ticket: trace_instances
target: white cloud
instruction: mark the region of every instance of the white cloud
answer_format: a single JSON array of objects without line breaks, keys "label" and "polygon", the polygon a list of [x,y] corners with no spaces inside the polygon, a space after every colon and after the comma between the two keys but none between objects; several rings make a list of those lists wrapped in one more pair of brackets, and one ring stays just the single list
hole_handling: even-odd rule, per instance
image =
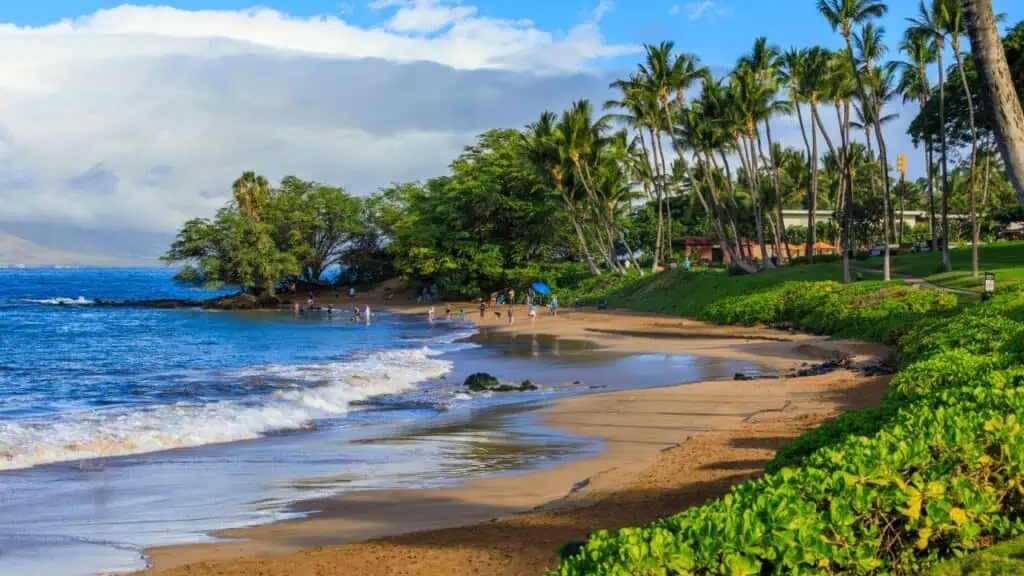
[{"label": "white cloud", "polygon": [[636,51],[634,47],[605,44],[596,23],[611,5],[602,3],[591,18],[558,35],[537,28],[528,22],[494,19],[480,15],[475,7],[432,0],[377,0],[388,21],[378,27],[359,27],[335,16],[299,18],[261,7],[242,11],[184,10],[163,6],[122,6],[32,29],[0,23],[0,58],[5,64],[0,80],[0,220],[62,220],[97,226],[173,230],[187,217],[210,214],[223,203],[231,179],[244,169],[257,169],[273,179],[290,173],[337,183],[361,194],[394,180],[415,179],[437,174],[477,132],[499,125],[522,125],[544,108],[564,105],[606,81],[577,74],[598,60]]},{"label": "white cloud", "polygon": [[716,0],[703,0],[700,2],[692,2],[685,5],[684,7],[688,20],[695,21],[707,16],[713,15],[718,16],[726,16],[731,15],[732,11],[730,7],[721,3]]}]

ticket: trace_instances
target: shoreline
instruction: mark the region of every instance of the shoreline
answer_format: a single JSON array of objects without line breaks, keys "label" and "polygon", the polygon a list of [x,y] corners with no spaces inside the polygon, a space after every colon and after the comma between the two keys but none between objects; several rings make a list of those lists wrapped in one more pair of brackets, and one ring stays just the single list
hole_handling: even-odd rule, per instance
[{"label": "shoreline", "polygon": [[[368,563],[360,573],[398,574],[423,572],[404,560],[380,552],[384,549],[418,557],[442,554],[417,544],[409,551],[407,542],[428,541],[444,532],[463,530],[470,539],[479,528],[500,529],[541,516],[571,516],[631,492],[625,487],[658,474],[656,462],[695,450],[685,461],[706,457],[698,446],[769,421],[792,431],[802,430],[853,406],[877,404],[887,386],[887,377],[867,377],[843,371],[799,379],[715,380],[656,388],[594,393],[556,400],[536,412],[542,425],[599,440],[603,447],[596,455],[569,460],[547,468],[470,480],[451,488],[382,490],[351,493],[299,503],[294,509],[311,513],[303,518],[213,533],[231,541],[146,548],[150,568],[142,573],[168,575],[311,574],[310,561],[320,566],[325,557],[348,563],[353,554],[373,554],[380,561]],[[741,359],[784,370],[846,352],[854,354],[856,362],[873,362],[888,354],[884,347],[753,327],[718,326],[675,317],[619,312],[571,311],[552,318],[545,311],[533,324],[522,314],[510,328],[505,318],[469,316],[482,329],[521,335],[540,334],[593,341],[602,349],[631,353],[663,353]],[[354,301],[401,314],[425,314],[426,307],[357,297]],[[447,574],[519,573],[494,564],[487,569],[462,570],[472,557],[436,569]],[[734,463],[726,485],[758,473],[761,467],[750,460],[748,469]],[[620,524],[636,523],[635,511],[621,517]],[[700,469],[679,475],[676,481],[702,475]],[[551,561],[558,546],[574,538],[568,538],[544,552]],[[709,488],[700,501],[722,492]],[[515,536],[502,545],[516,547]],[[773,437],[779,447],[781,432]]]}]

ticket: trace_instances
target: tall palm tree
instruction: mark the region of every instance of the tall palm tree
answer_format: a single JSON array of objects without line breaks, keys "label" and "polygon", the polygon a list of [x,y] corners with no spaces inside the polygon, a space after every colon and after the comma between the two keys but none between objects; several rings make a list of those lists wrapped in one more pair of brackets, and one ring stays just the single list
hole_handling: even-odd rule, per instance
[{"label": "tall palm tree", "polygon": [[931,9],[927,6],[924,0],[920,0],[918,17],[908,19],[912,25],[911,29],[931,36],[936,46],[936,61],[938,73],[939,103],[939,126],[942,194],[942,262],[944,270],[949,273],[952,269],[949,253],[949,226],[948,215],[949,193],[947,142],[945,126],[945,103],[943,51],[945,42],[945,37],[943,32],[946,13],[943,4],[943,0],[933,0]]},{"label": "tall palm tree", "polygon": [[[652,271],[657,270],[664,251],[664,209],[667,196],[665,192],[665,167],[659,164],[659,145],[662,124],[660,106],[653,93],[645,84],[646,79],[634,74],[627,79],[614,81],[610,86],[619,89],[622,94],[621,99],[605,101],[604,109],[618,109],[618,113],[611,115],[613,119],[636,131],[639,139],[643,163],[647,167],[640,172],[648,177],[641,179],[645,188],[651,187],[654,192],[657,218],[655,248],[653,256]],[[645,131],[649,134],[652,152],[648,149],[647,140],[644,136]]]},{"label": "tall palm tree", "polygon": [[[761,141],[758,129],[758,151],[769,172],[776,201],[775,227],[776,237],[785,248],[787,260],[792,258],[788,244],[785,240],[784,222],[779,177],[777,166],[778,159],[774,156],[770,117],[779,113],[788,114],[791,110],[791,105],[785,101],[776,100],[780,82],[779,77],[783,62],[780,49],[774,45],[770,45],[765,37],[759,37],[755,41],[752,51],[739,59],[737,67],[749,66],[756,74],[757,78],[763,89],[771,97],[761,118],[765,131],[769,153],[766,158],[761,148]],[[781,257],[780,246],[776,246],[776,254]]]},{"label": "tall palm tree", "polygon": [[825,138],[829,148],[832,149],[831,141],[820,120],[818,105],[822,98],[828,98],[831,52],[816,46],[808,50],[804,59],[801,75],[800,95],[808,103],[810,111],[810,122],[811,144],[809,152],[810,170],[809,182],[810,186],[808,201],[808,243],[807,250],[813,250],[816,222],[816,214],[818,203],[819,182],[818,171],[819,160],[818,141],[818,131]]},{"label": "tall palm tree", "polygon": [[269,195],[270,187],[266,178],[251,171],[246,171],[232,184],[233,197],[235,204],[243,213],[252,218],[259,219],[263,208]]},{"label": "tall palm tree", "polygon": [[891,98],[892,92],[891,78],[887,78],[884,74],[878,74],[876,63],[888,51],[884,41],[884,28],[875,26],[870,20],[861,25],[860,31],[854,37],[859,62],[863,69],[858,69],[856,60],[853,67],[859,72],[858,85],[862,103],[870,112],[870,121],[873,127],[879,150],[879,160],[881,167],[881,187],[883,206],[883,280],[887,281],[891,278],[890,267],[889,246],[892,236],[890,214],[891,193],[887,149],[882,129],[882,108],[887,98]]},{"label": "tall palm tree", "polygon": [[962,0],[971,47],[982,82],[983,90],[994,112],[996,136],[1006,170],[1017,194],[1019,203],[1024,206],[1024,114],[1011,77],[1002,42],[996,24],[996,18],[991,5],[991,0]]},{"label": "tall palm tree", "polygon": [[[882,2],[875,0],[818,0],[819,11],[830,25],[834,31],[839,31],[845,41],[847,50],[851,56],[850,63],[862,103],[869,101],[864,92],[864,85],[860,76],[860,71],[855,60],[852,56],[854,54],[852,42],[853,36],[853,27],[882,16],[887,12],[887,6]],[[890,277],[890,266],[889,251],[886,246],[883,261],[883,281],[888,281]],[[876,124],[876,138],[879,142],[883,163],[883,170],[886,166],[880,125]],[[883,194],[888,197],[887,169],[884,181]]]},{"label": "tall palm tree", "polygon": [[811,197],[816,191],[816,181],[815,174],[811,174],[811,164],[816,156],[816,136],[812,122],[812,135],[815,141],[814,151],[809,141],[800,104],[804,101],[803,94],[804,73],[808,56],[808,50],[792,47],[782,55],[778,80],[787,86],[789,99],[796,112],[808,159],[807,169],[809,173],[808,199],[806,204],[809,211],[805,253],[809,263],[813,263],[813,247],[815,243],[815,237],[816,221]]},{"label": "tall palm tree", "polygon": [[[638,64],[638,75],[647,79],[646,84],[661,104],[666,129],[678,157],[682,157],[682,150],[675,137],[672,103],[681,108],[685,105],[684,92],[696,81],[710,75],[708,69],[700,65],[700,60],[696,55],[684,53],[674,54],[674,42],[662,42],[656,46],[645,45],[646,56],[644,63]],[[668,253],[671,258],[672,242],[672,221],[669,201],[667,205],[668,227]]]},{"label": "tall palm tree", "polygon": [[[828,72],[826,90],[832,101],[836,115],[840,138],[838,160],[838,174],[837,191],[834,207],[844,215],[839,239],[844,251],[843,262],[844,280],[849,281],[850,273],[850,265],[849,261],[855,250],[856,242],[854,235],[854,211],[844,207],[853,207],[853,180],[851,162],[851,105],[857,94],[856,80],[848,65],[850,56],[847,50],[842,49],[832,53],[828,61]],[[817,121],[830,152],[836,152],[818,114]]]},{"label": "tall palm tree", "polygon": [[[919,103],[920,114],[924,113],[930,94],[930,89],[927,72],[927,67],[935,62],[937,55],[934,37],[925,32],[911,28],[906,30],[899,47],[900,51],[907,55],[908,61],[894,63],[903,72],[899,84],[899,89],[903,96],[904,102],[915,101]],[[938,249],[936,238],[936,219],[934,189],[934,182],[930,168],[933,164],[932,136],[927,130],[924,135],[925,145],[925,166],[928,167],[926,181],[929,200],[929,231],[931,239],[931,247],[934,252]]]},{"label": "tall palm tree", "polygon": [[978,252],[979,230],[976,213],[976,162],[978,143],[977,132],[975,121],[973,100],[963,63],[961,48],[961,39],[966,34],[963,7],[960,0],[940,0],[943,16],[939,23],[940,30],[948,37],[965,95],[967,104],[969,125],[971,133],[971,152],[969,168],[969,205],[971,232],[972,258],[972,276],[977,278],[979,271],[979,257]]}]

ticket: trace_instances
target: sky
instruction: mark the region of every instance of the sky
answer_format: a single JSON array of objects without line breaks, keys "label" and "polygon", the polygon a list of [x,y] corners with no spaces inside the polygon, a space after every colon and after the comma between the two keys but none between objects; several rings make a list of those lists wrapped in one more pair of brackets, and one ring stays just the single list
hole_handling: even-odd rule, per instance
[{"label": "sky", "polygon": [[[231,181],[244,170],[255,170],[275,181],[288,174],[342,186],[361,196],[395,181],[423,179],[444,173],[449,162],[479,133],[493,127],[522,127],[546,109],[559,110],[577,98],[606,99],[608,82],[635,67],[643,43],[673,40],[679,50],[695,53],[714,70],[728,69],[762,34],[779,46],[841,45],[810,0],[618,0],[348,0],[265,0],[257,6],[246,0],[171,0],[159,5],[132,5],[113,0],[51,0],[0,3],[0,223],[16,223],[21,231],[56,225],[98,230],[171,234],[187,217],[210,216],[229,199]],[[906,151],[910,177],[923,172],[923,164],[904,133],[915,109],[895,106],[902,117],[887,128],[890,152]],[[916,10],[917,0],[892,0],[884,24],[892,47]],[[778,141],[803,148],[795,120],[780,119],[772,126]],[[995,11],[1006,11],[1010,25],[1024,18],[1024,1],[994,0]]]}]

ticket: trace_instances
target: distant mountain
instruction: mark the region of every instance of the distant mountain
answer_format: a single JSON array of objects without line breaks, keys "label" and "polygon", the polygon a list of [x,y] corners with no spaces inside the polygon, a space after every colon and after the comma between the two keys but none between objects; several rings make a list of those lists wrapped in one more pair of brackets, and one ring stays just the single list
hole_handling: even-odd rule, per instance
[{"label": "distant mountain", "polygon": [[114,257],[133,260],[153,260],[163,254],[174,239],[174,234],[147,231],[86,228],[67,223],[43,222],[22,222],[0,221],[0,234],[6,233],[46,249],[63,252]]},{"label": "distant mountain", "polygon": [[124,267],[149,266],[159,265],[159,261],[155,258],[147,258],[115,256],[91,253],[76,252],[61,250],[45,247],[5,232],[0,232],[0,267],[19,266],[35,267],[52,266]]}]

